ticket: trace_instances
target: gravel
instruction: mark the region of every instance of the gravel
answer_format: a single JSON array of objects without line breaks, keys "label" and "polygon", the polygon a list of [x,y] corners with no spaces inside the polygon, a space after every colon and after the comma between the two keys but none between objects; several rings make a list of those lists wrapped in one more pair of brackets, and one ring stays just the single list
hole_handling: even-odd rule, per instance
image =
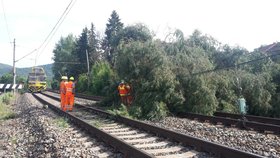
[{"label": "gravel", "polygon": [[4,120],[0,120],[0,157],[35,157],[37,158],[42,157],[46,158],[53,157],[122,157],[122,155],[118,153],[114,153],[113,149],[98,141],[70,124],[68,124],[66,120],[58,116],[50,110],[36,101],[31,94],[27,93],[22,95],[18,95],[17,100],[13,106],[14,112],[16,112],[16,116],[14,119]]},{"label": "gravel", "polygon": [[154,125],[165,128],[182,133],[196,137],[201,138],[208,141],[224,145],[240,150],[253,153],[267,157],[274,157],[272,158],[280,157],[280,139],[279,135],[259,133],[255,131],[250,131],[242,130],[235,128],[225,127],[222,125],[215,125],[207,123],[203,123],[193,120],[181,118],[171,117],[167,117],[163,119],[158,121],[145,121]]},{"label": "gravel", "polygon": [[[256,154],[267,157],[276,158],[280,157],[280,135],[261,133],[255,131],[251,131],[243,130],[236,128],[226,127],[222,125],[215,125],[208,123],[204,123],[194,120],[183,118],[171,117],[167,117],[163,119],[158,121],[145,121],[145,122],[161,127],[165,128],[182,133],[199,138],[212,142],[248,152]],[[81,104],[93,104],[89,100],[77,98],[74,99]],[[50,92],[45,92],[52,95],[54,94]]]},{"label": "gravel", "polygon": [[[98,102],[96,101],[86,99],[80,98],[75,97],[75,103],[83,105],[92,105],[96,103]],[[43,92],[43,93],[54,96],[58,98],[61,96],[57,93],[49,92],[50,91],[47,91]]]}]

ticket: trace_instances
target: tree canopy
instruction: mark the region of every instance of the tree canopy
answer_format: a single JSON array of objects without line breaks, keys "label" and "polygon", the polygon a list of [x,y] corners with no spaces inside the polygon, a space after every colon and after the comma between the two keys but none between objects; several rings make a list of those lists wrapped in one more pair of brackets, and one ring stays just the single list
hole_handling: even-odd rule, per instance
[{"label": "tree canopy", "polygon": [[[55,64],[53,68],[54,76],[54,81],[59,81],[61,75],[69,75],[77,77],[77,91],[97,95],[101,95],[106,97],[103,105],[112,105],[116,108],[121,106],[117,91],[117,87],[120,80],[124,80],[132,85],[134,102],[128,113],[134,117],[150,119],[158,119],[171,113],[175,114],[179,112],[191,112],[211,115],[216,111],[222,111],[234,113],[239,113],[238,108],[236,103],[239,98],[245,98],[249,114],[258,115],[280,117],[280,63],[279,56],[269,57],[268,52],[261,52],[259,48],[251,52],[239,46],[231,46],[221,43],[211,36],[196,30],[189,36],[185,36],[183,32],[177,29],[173,32],[168,33],[165,39],[157,39],[146,25],[140,23],[124,26],[117,12],[113,11],[106,25],[106,29],[102,38],[92,23],[89,30],[86,26],[79,36],[75,37],[71,34],[64,38],[63,36],[57,43],[53,51]],[[88,51],[90,67],[90,73],[87,75],[87,60],[86,53]]]}]

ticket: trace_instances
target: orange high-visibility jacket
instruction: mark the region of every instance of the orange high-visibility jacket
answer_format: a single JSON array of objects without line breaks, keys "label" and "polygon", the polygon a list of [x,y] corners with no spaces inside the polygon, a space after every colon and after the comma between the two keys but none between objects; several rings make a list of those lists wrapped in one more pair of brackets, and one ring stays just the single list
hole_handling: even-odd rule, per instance
[{"label": "orange high-visibility jacket", "polygon": [[66,95],[72,95],[73,89],[73,83],[74,82],[70,81],[66,84]]},{"label": "orange high-visibility jacket", "polygon": [[66,92],[66,83],[68,82],[62,81],[60,83],[60,94],[65,94]]},{"label": "orange high-visibility jacket", "polygon": [[126,96],[127,95],[127,91],[125,87],[125,85],[119,85],[118,88],[120,96]]}]

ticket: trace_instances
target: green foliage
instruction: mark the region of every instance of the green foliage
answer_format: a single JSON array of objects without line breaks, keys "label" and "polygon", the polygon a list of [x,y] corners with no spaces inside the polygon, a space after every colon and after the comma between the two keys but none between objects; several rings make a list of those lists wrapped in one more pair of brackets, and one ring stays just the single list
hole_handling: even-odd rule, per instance
[{"label": "green foliage", "polygon": [[57,126],[61,128],[65,128],[69,127],[68,120],[64,118],[60,117],[55,119],[54,118],[54,122]]},{"label": "green foliage", "polygon": [[127,109],[125,105],[121,104],[117,109],[109,110],[107,111],[112,114],[117,115],[123,116],[130,117],[130,116]]},{"label": "green foliage", "polygon": [[239,96],[238,92],[239,88],[236,83],[236,78],[235,74],[237,74],[232,70],[228,70],[230,71],[224,71],[216,73],[211,76],[211,84],[215,85],[216,86],[215,91],[216,91],[215,94],[216,97],[218,102],[218,106],[217,110],[220,111],[232,113],[238,113],[238,108],[236,104],[236,102]]},{"label": "green foliage", "polygon": [[221,68],[233,66],[239,63],[245,62],[248,54],[248,52],[246,49],[239,47],[233,47],[233,48],[227,45],[224,45],[220,50],[213,53],[213,59],[215,63],[216,67],[217,68]]},{"label": "green foliage", "polygon": [[13,75],[9,73],[2,75],[0,79],[0,83],[8,83],[6,84],[10,83],[9,84],[13,83]]},{"label": "green foliage", "polygon": [[80,74],[78,78],[78,81],[76,85],[76,90],[79,92],[84,92],[88,90],[88,78],[86,74]]},{"label": "green foliage", "polygon": [[12,97],[13,99],[13,94],[11,93],[6,93],[0,96],[0,120],[4,120],[12,118],[16,117],[15,116],[15,114],[12,109],[10,105],[11,101]]},{"label": "green foliage", "polygon": [[133,106],[138,106],[142,108],[141,112],[142,112],[141,116],[146,118],[150,118],[156,115],[148,114],[158,107],[162,110],[160,114],[164,114],[166,110],[163,105],[169,106],[173,110],[177,108],[184,100],[180,91],[177,91],[178,82],[176,81],[175,76],[169,67],[169,62],[165,56],[164,51],[158,43],[152,41],[142,42],[137,41],[124,44],[120,45],[117,58],[116,69],[120,77],[131,83],[133,88],[137,90],[134,93],[135,100]]},{"label": "green foliage", "polygon": [[[18,79],[19,78],[27,78],[28,73],[31,72],[31,67],[27,67],[29,68],[16,68],[16,69],[17,81]],[[12,74],[12,66],[4,64],[1,64],[0,62],[0,77],[6,74]],[[40,65],[40,67],[43,67],[47,75],[47,79],[48,77],[49,79],[53,76],[51,68],[52,68],[52,64],[48,64],[44,65]]]},{"label": "green foliage", "polygon": [[152,36],[150,30],[143,24],[139,24],[141,23],[125,27],[124,29],[120,31],[116,38],[116,44],[118,45],[120,42],[121,41],[125,43],[128,43],[132,41],[140,41],[144,42],[152,39]]},{"label": "green foliage", "polygon": [[74,52],[75,56],[77,60],[80,64],[74,66],[73,71],[71,74],[77,74],[86,73],[87,71],[87,60],[86,51],[90,50],[89,49],[88,40],[89,40],[88,35],[89,37],[88,32],[89,32],[87,28],[86,26],[83,30],[76,43],[76,50]]},{"label": "green foliage", "polygon": [[[12,74],[4,74],[4,75],[0,77],[0,83],[12,84],[13,82],[13,78]],[[17,76],[16,78],[16,82],[17,84],[21,83],[19,84],[24,84],[24,88],[28,87],[25,85],[27,85],[26,82],[26,79],[27,81],[26,77],[21,76]]]},{"label": "green foliage", "polygon": [[96,32],[95,27],[93,23],[91,23],[91,27],[89,31],[88,29],[88,48],[89,60],[90,66],[101,60],[102,56],[102,52],[100,47],[101,42],[99,38],[100,38],[98,34]]},{"label": "green foliage", "polygon": [[4,104],[9,105],[12,99],[13,95],[12,93],[8,93],[4,94],[2,97],[1,95],[1,100]]},{"label": "green foliage", "polygon": [[58,80],[53,80],[51,83],[51,88],[54,89],[59,89],[60,83]]},{"label": "green foliage", "polygon": [[[157,119],[164,117],[170,112],[174,113],[185,111],[211,115],[216,111],[222,111],[234,113],[239,113],[236,102],[241,97],[245,97],[249,115],[250,114],[280,117],[280,67],[279,58],[267,58],[268,52],[264,53],[257,49],[253,52],[249,52],[245,49],[238,46],[232,47],[227,45],[223,45],[212,37],[201,33],[200,31],[196,30],[187,38],[185,38],[183,32],[179,30],[169,33],[163,41],[158,39],[154,40],[151,32],[145,25],[141,24],[130,25],[124,28],[116,11],[113,11],[106,25],[105,37],[101,40],[92,23],[90,29],[84,28],[81,34],[77,39],[71,35],[65,38],[61,38],[54,50],[54,64],[53,71],[55,75],[52,87],[57,87],[60,80],[60,75],[72,75],[79,80],[75,88],[80,92],[85,92],[93,94],[107,96],[102,104],[114,108],[118,107],[116,111],[112,110],[115,113],[121,115],[129,115],[136,118]],[[117,89],[118,83],[122,79],[131,84],[132,88],[132,94],[134,98],[133,105],[127,110],[124,106],[120,106],[120,100]],[[86,62],[86,50],[88,51],[89,57],[89,61],[91,69],[88,81]],[[10,75],[1,76],[0,80],[7,82],[12,79]],[[263,58],[262,59],[237,66],[237,65],[244,62]],[[80,64],[71,64],[68,62],[74,62]],[[61,61],[68,61],[62,64]],[[215,69],[215,71],[208,71]]]},{"label": "green foliage", "polygon": [[103,95],[103,96],[107,94],[110,87],[111,83],[113,83],[112,79],[113,79],[115,74],[114,73],[110,66],[111,65],[107,62],[97,62],[92,68],[90,80],[91,80],[91,86],[90,91],[95,95]]},{"label": "green foliage", "polygon": [[16,81],[16,83],[25,83],[27,80],[27,78],[22,76],[17,76]]},{"label": "green foliage", "polygon": [[214,52],[219,48],[221,44],[216,40],[212,37],[207,35],[203,35],[199,30],[194,30],[193,34],[188,38],[186,42],[189,47],[197,47],[202,49],[208,53],[212,54]]},{"label": "green foliage", "polygon": [[9,65],[0,63],[0,69],[1,67],[0,72],[0,76],[3,76],[5,74],[13,72],[12,71],[12,69],[13,67]]},{"label": "green foliage", "polygon": [[52,69],[54,75],[54,79],[59,81],[61,80],[61,76],[66,75],[70,75],[76,74],[74,73],[78,71],[72,64],[76,62],[77,62],[76,57],[73,53],[75,49],[75,37],[71,34],[70,34],[65,38],[61,38],[56,45],[53,51],[54,54],[54,58],[53,56],[54,63]]},{"label": "green foliage", "polygon": [[143,105],[144,103],[143,109],[143,113],[146,114],[145,118],[152,120],[159,120],[167,116],[168,112],[168,110],[167,105],[163,102],[158,102],[156,101],[151,104],[154,106],[147,105],[146,106],[144,102]]},{"label": "green foliage", "polygon": [[272,95],[275,90],[275,85],[271,82],[271,78],[269,75],[265,74],[260,74],[256,75],[247,73],[248,74],[243,74],[241,79],[242,81],[243,94],[247,101],[248,106],[249,104],[248,111],[250,114],[259,115],[268,115],[268,113],[271,109],[272,108],[270,103]]},{"label": "green foliage", "polygon": [[102,47],[105,52],[105,58],[109,63],[113,65],[115,62],[113,58],[115,52],[118,45],[117,39],[117,35],[123,28],[123,24],[120,19],[119,16],[115,10],[114,10],[111,15],[112,16],[108,19],[108,23],[106,24],[105,37],[103,40],[102,45]]},{"label": "green foliage", "polygon": [[103,120],[96,118],[87,122],[98,128],[102,126],[104,120]]},{"label": "green foliage", "polygon": [[134,118],[138,119],[142,117],[142,108],[139,106],[133,106],[129,108],[129,112],[128,110],[130,116]]},{"label": "green foliage", "polygon": [[269,113],[271,114],[268,116],[272,116],[280,118],[280,93],[277,93],[273,95],[272,99],[271,103],[272,101],[272,107]]},{"label": "green foliage", "polygon": [[206,76],[200,76],[198,77],[193,77],[189,79],[187,83],[185,88],[186,106],[187,111],[202,114],[206,114],[211,115],[216,111],[218,104],[217,100],[215,96],[215,87],[214,85],[210,85],[208,80]]}]

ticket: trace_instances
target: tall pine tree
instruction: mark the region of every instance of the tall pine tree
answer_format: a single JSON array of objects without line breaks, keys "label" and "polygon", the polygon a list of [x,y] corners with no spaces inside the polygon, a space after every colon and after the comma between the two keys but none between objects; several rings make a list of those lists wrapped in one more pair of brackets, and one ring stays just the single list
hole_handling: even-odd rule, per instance
[{"label": "tall pine tree", "polygon": [[88,72],[87,71],[87,63],[86,65],[87,61],[86,52],[87,51],[89,50],[88,41],[88,30],[86,26],[83,30],[83,31],[77,41],[76,46],[76,54],[78,61],[82,64],[77,65],[76,68],[78,72],[76,73],[80,74]]},{"label": "tall pine tree", "polygon": [[89,31],[88,32],[88,45],[89,49],[88,51],[89,53],[90,67],[99,60],[101,59],[101,58],[100,41],[97,33],[96,32],[95,27],[93,23],[91,23],[91,27]]},{"label": "tall pine tree", "polygon": [[123,24],[120,19],[119,16],[115,10],[112,13],[110,18],[109,19],[107,24],[106,25],[105,38],[104,38],[102,43],[102,47],[105,53],[105,59],[107,59],[108,60],[110,64],[114,65],[114,54],[116,50],[118,43],[116,39],[117,35],[123,28]]}]

